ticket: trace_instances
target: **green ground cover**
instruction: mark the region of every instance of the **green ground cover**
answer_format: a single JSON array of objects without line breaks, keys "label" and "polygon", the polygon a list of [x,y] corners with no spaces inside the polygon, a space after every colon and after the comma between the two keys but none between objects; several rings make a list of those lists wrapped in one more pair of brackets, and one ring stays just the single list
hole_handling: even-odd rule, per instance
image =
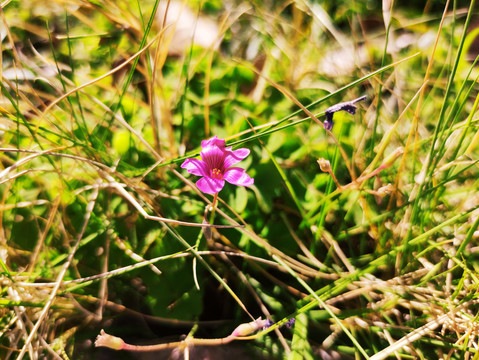
[{"label": "green ground cover", "polygon": [[[184,3],[146,1],[74,0],[65,1],[9,0],[2,2],[0,128],[0,359],[159,359],[163,358],[380,359],[479,359],[477,313],[479,196],[477,180],[479,157],[477,59],[478,10],[474,1],[323,1],[192,1]],[[164,344],[154,351],[114,350],[93,344],[102,329],[132,345]],[[227,170],[234,155],[243,170]],[[226,141],[226,145],[202,143],[215,136]],[[330,132],[323,123],[332,117],[334,124]],[[366,99],[338,107],[363,95]]]}]

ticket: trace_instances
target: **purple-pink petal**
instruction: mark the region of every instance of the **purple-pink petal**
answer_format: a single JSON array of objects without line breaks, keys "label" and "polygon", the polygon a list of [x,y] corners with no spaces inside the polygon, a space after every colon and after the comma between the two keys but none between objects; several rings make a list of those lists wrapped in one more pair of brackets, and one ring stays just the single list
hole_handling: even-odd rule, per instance
[{"label": "purple-pink petal", "polygon": [[225,151],[224,149],[217,146],[210,145],[203,148],[200,154],[202,159],[207,165],[208,169],[211,170],[217,169],[223,172],[226,169],[224,165]]},{"label": "purple-pink petal", "polygon": [[197,159],[187,159],[182,163],[181,168],[185,169],[190,173],[194,175],[201,176],[209,176],[210,172],[208,168],[206,163],[204,161]]},{"label": "purple-pink petal", "polygon": [[224,168],[227,169],[233,165],[234,165],[242,160],[248,156],[250,152],[250,150],[245,148],[241,148],[233,151],[225,151],[226,155],[224,159]]},{"label": "purple-pink petal", "polygon": [[254,184],[254,179],[252,178],[247,174],[246,173],[244,169],[236,167],[231,167],[233,168],[229,168],[224,174],[222,178],[232,184],[242,186],[250,186]]},{"label": "purple-pink petal", "polygon": [[225,147],[225,140],[223,139],[218,139],[218,137],[216,135],[212,138],[207,140],[203,140],[201,144],[201,147],[204,148],[208,146],[217,146],[224,149]]},{"label": "purple-pink petal", "polygon": [[204,193],[213,194],[218,192],[224,187],[225,181],[220,179],[216,179],[209,177],[205,176],[200,179],[196,182],[197,187]]}]

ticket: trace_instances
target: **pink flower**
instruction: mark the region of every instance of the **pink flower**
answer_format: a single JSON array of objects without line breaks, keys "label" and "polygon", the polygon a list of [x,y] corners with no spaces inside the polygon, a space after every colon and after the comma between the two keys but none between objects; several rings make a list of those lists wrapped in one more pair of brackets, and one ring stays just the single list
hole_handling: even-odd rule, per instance
[{"label": "pink flower", "polygon": [[232,150],[232,147],[225,147],[225,140],[214,137],[210,139],[202,141],[201,159],[186,159],[181,166],[193,175],[202,176],[196,183],[197,187],[204,193],[213,194],[219,192],[224,186],[226,181],[232,184],[242,186],[252,186],[255,180],[245,173],[244,169],[232,166],[247,157],[250,153],[249,149],[243,148]]}]

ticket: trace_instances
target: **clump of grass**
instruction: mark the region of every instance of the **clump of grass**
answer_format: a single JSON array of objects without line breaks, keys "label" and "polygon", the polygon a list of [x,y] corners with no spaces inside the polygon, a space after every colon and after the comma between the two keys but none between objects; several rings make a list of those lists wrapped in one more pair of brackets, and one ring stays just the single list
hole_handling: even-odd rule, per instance
[{"label": "clump of grass", "polygon": [[[216,37],[209,48],[186,44],[184,53],[168,54],[175,27],[157,1],[113,3],[108,1],[38,2],[3,2],[1,127],[0,226],[1,305],[0,350],[1,358],[87,358],[103,350],[92,345],[101,328],[125,343],[161,342],[186,354],[194,342],[224,346],[238,324],[272,324],[253,328],[244,346],[256,356],[267,355],[276,358],[367,358],[376,360],[391,357],[463,359],[477,357],[477,207],[477,136],[476,59],[469,59],[476,33],[471,27],[474,0],[467,9],[449,2],[435,9],[429,2],[411,9],[385,1],[378,11],[347,2],[300,3],[191,3],[187,6],[216,25]],[[255,182],[250,188],[225,186],[217,196],[204,195],[178,165],[199,155],[201,141],[215,136],[226,139],[227,146],[248,148],[252,154],[242,163]],[[354,115],[343,111],[334,112],[334,127],[322,125],[334,104],[367,95]],[[144,326],[122,326],[125,317]],[[297,320],[290,330],[282,326],[293,318]]]}]

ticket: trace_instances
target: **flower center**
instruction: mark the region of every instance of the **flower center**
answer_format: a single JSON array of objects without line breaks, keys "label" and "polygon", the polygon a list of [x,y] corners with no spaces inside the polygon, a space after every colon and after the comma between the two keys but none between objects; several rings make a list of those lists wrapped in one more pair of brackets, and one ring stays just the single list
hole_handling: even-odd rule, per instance
[{"label": "flower center", "polygon": [[221,180],[223,176],[222,172],[219,169],[215,168],[211,171],[211,177],[215,179],[219,179]]}]

